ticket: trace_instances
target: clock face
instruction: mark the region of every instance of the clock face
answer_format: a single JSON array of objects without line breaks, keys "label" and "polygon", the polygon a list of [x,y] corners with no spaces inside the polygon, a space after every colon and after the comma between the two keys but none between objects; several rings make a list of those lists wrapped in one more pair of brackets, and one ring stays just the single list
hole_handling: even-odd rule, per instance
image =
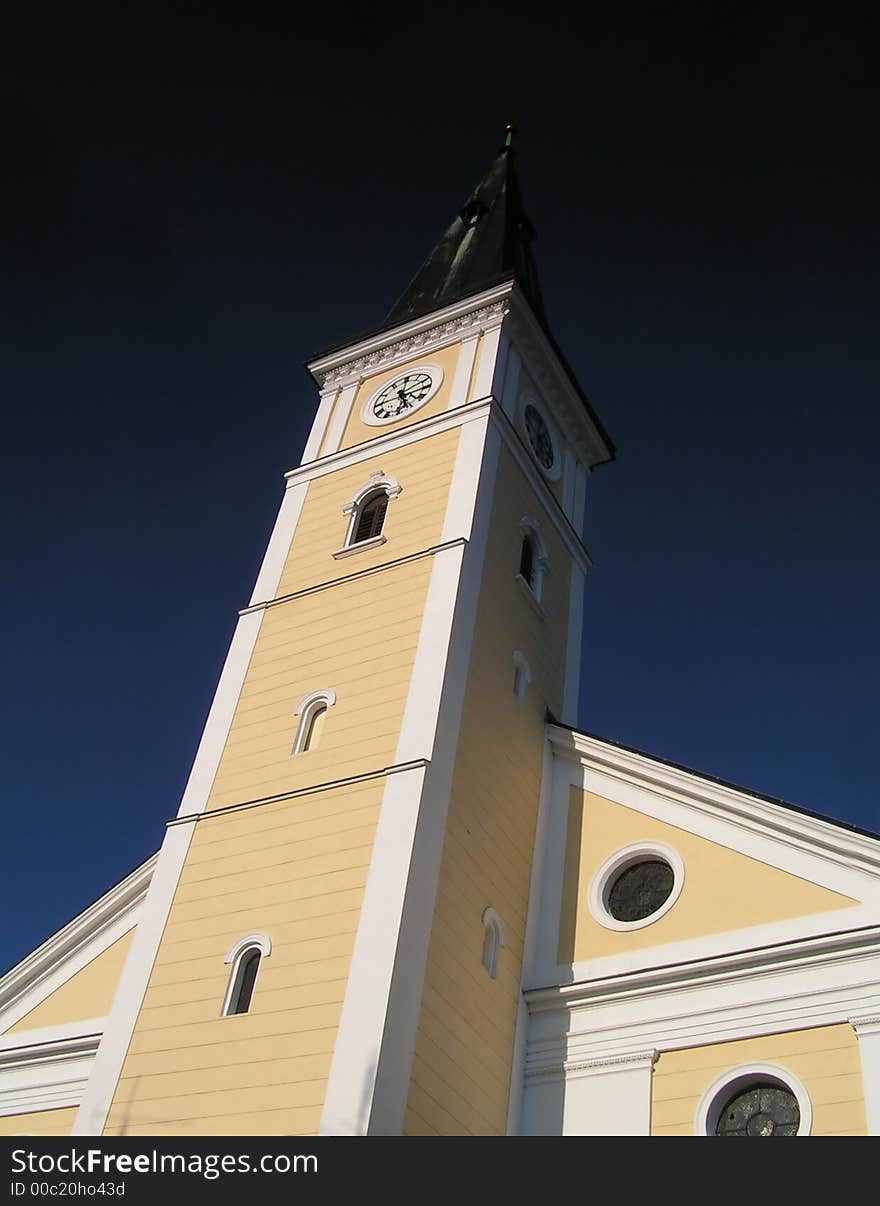
[{"label": "clock face", "polygon": [[399,376],[386,385],[373,400],[371,410],[375,420],[386,421],[398,418],[415,409],[426,401],[434,386],[434,378],[430,372],[418,369]]},{"label": "clock face", "polygon": [[552,470],[556,459],[554,445],[547,424],[536,408],[531,405],[526,405],[523,414],[524,423],[529,442],[536,458],[544,470],[548,472]]}]

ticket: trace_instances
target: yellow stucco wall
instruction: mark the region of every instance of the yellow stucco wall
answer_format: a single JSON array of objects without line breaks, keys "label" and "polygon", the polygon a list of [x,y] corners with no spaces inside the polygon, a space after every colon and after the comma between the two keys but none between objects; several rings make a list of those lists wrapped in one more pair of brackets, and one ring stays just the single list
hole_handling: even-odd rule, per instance
[{"label": "yellow stucco wall", "polygon": [[[310,481],[292,545],[275,595],[279,597],[401,558],[436,544],[440,540],[461,428],[454,428]],[[331,554],[343,545],[350,521],[342,509],[376,471],[397,479],[402,488],[400,494],[389,502],[383,533],[386,543],[336,560]]]},{"label": "yellow stucco wall", "polygon": [[741,1065],[759,1062],[776,1064],[790,1071],[802,1082],[811,1100],[813,1115],[812,1135],[863,1135],[867,1134],[862,1080],[857,1036],[848,1023],[833,1025],[662,1053],[654,1067],[652,1095],[652,1134],[657,1135],[694,1135],[696,1114],[701,1099],[717,1078]]},{"label": "yellow stucco wall", "polygon": [[125,934],[53,992],[6,1032],[13,1033],[62,1024],[77,1020],[104,1017],[109,1013],[116,989],[133,936],[133,929]]},{"label": "yellow stucco wall", "polygon": [[[548,522],[543,522],[551,563],[542,601],[548,618],[540,619],[513,579],[518,569],[522,535],[517,524],[524,513],[543,518],[536,498],[506,450],[502,450],[469,671],[404,1129],[407,1134],[503,1134],[505,1130],[532,850],[541,779],[545,706],[561,711],[570,578],[569,557]],[[492,981],[482,966],[483,929],[480,918],[487,904],[499,911],[508,943],[500,952],[497,978]],[[513,651],[523,651],[535,676],[522,703],[513,695]]]},{"label": "yellow stucco wall", "polygon": [[77,1107],[64,1108],[0,1117],[0,1136],[30,1135],[39,1136],[66,1136],[70,1134],[77,1112]]},{"label": "yellow stucco wall", "polygon": [[[211,810],[386,767],[393,762],[410,680],[433,558],[427,557],[335,586],[330,590],[299,597],[266,611],[207,806]],[[336,692],[336,703],[329,709],[318,747],[293,757],[291,753],[299,720],[294,714],[298,701],[317,688],[330,688]]]},{"label": "yellow stucco wall", "polygon": [[[457,343],[437,350],[428,348],[420,355],[391,369],[385,369],[364,378],[357,391],[340,445],[342,449],[354,446],[406,427],[449,409],[453,381],[462,345]],[[370,397],[386,384],[402,374],[417,368],[422,362],[438,366],[443,370],[443,381],[437,393],[426,404],[407,416],[394,423],[372,425],[364,423],[361,417],[362,409]],[[327,453],[327,438],[325,437],[322,455]],[[341,400],[337,399],[336,406],[341,405]]]},{"label": "yellow stucco wall", "polygon": [[[310,482],[277,597],[327,581],[327,589],[294,596],[266,609],[204,815],[196,827],[107,1122],[106,1134],[312,1134],[318,1129],[386,777],[382,772],[394,763],[433,563],[432,554],[392,566],[388,561],[423,551],[439,540],[460,433],[453,430]],[[389,505],[384,546],[335,561],[330,554],[343,542],[347,522],[341,507],[377,468],[399,479],[404,491]],[[230,969],[223,961],[234,941],[250,932],[267,933],[273,950],[261,965],[249,1014],[220,1017]],[[298,723],[293,711],[302,697],[321,687],[336,691],[316,748],[298,756],[291,753]],[[312,786],[322,790],[233,812],[217,810]],[[375,771],[377,778],[327,789],[328,782]],[[378,571],[346,582],[342,577],[373,566]]]},{"label": "yellow stucco wall", "polygon": [[[207,817],[197,825],[106,1127],[106,1134],[310,1134],[318,1127],[385,780],[381,779],[241,812]],[[268,934],[273,948],[261,965],[249,1014],[220,1017],[230,969],[223,959],[237,938],[254,931]]]},{"label": "yellow stucco wall", "polygon": [[[566,860],[558,956],[561,963],[584,960],[850,906],[856,901],[590,792],[572,786],[570,795]],[[684,889],[674,906],[654,923],[637,930],[620,932],[603,927],[592,915],[587,900],[591,883],[599,867],[619,849],[637,841],[652,839],[664,842],[677,851],[685,863]],[[747,893],[742,890],[743,883],[750,885]]]}]

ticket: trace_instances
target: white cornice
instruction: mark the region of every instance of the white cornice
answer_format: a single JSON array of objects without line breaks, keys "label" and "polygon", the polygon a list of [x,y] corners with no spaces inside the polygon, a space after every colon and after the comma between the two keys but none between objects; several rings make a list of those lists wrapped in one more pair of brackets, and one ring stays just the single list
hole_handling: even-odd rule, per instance
[{"label": "white cornice", "polygon": [[[35,1035],[49,1033],[45,1031],[24,1032],[14,1037],[25,1042],[16,1048],[4,1042],[4,1049],[0,1051],[0,1116],[11,1116],[50,1109],[70,1108],[79,1104],[89,1078],[99,1044],[105,1019],[93,1019],[87,1023],[71,1023],[69,1034],[38,1042],[33,1041]],[[85,1025],[100,1027],[88,1033],[80,1032]]]},{"label": "white cornice", "polygon": [[392,367],[428,348],[435,349],[500,324],[507,311],[507,301],[514,284],[509,281],[495,287],[402,325],[378,333],[358,342],[330,352],[309,362],[307,368],[323,390],[332,385],[346,385],[384,367]]},{"label": "white cornice", "polygon": [[99,952],[102,943],[108,946],[135,923],[137,912],[146,893],[157,856],[153,855],[96,901],[0,978],[0,1032],[7,1029],[38,1004],[41,999],[56,988]]},{"label": "white cornice", "polygon": [[525,1075],[565,1076],[580,1063],[641,1053],[648,1047],[666,1051],[848,1022],[869,1032],[880,1007],[880,926],[860,932],[836,935],[696,962],[613,977],[606,980],[527,992],[524,997],[531,1017]]},{"label": "white cornice", "polygon": [[802,939],[787,943],[728,953],[715,957],[649,968],[596,980],[527,990],[524,994],[531,1013],[557,1009],[563,1004],[568,1008],[627,999],[634,995],[668,991],[672,986],[677,990],[690,989],[700,985],[765,974],[768,969],[795,971],[807,967],[868,957],[880,957],[880,925],[857,930]]},{"label": "white cornice", "polygon": [[586,549],[501,406],[494,398],[480,398],[459,408],[426,418],[399,431],[383,434],[365,443],[317,459],[289,471],[285,475],[288,488],[360,462],[372,459],[459,425],[481,420],[490,414],[508,448],[542,504],[551,522],[577,564],[584,572],[593,564]]},{"label": "white cornice", "polygon": [[650,791],[661,791],[668,797],[751,831],[759,831],[767,836],[851,869],[855,868],[876,877],[880,871],[880,839],[852,832],[830,821],[803,814],[793,809],[704,778],[697,772],[680,769],[578,732],[548,724],[546,733],[557,757],[594,769],[619,780]]},{"label": "white cornice", "polygon": [[468,422],[475,421],[485,417],[492,405],[492,398],[482,398],[451,411],[445,411],[398,430],[380,434],[366,442],[315,459],[285,473],[287,488],[348,466],[382,455],[387,452]]},{"label": "white cornice", "polygon": [[526,369],[540,389],[543,397],[558,412],[557,419],[585,465],[590,468],[611,458],[612,452],[555,350],[527,302],[523,300],[518,289],[514,288],[510,301],[509,314],[506,324],[521,355]]}]

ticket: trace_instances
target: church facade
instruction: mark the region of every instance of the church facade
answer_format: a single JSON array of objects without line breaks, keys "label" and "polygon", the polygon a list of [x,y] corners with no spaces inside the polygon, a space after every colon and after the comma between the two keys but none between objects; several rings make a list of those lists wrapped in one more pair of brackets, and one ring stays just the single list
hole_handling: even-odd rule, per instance
[{"label": "church facade", "polygon": [[157,853],[0,979],[0,1133],[46,1135],[855,1135],[880,1133],[880,838],[577,730],[583,605],[590,562],[583,538],[589,475],[614,457],[614,446],[548,330],[510,139],[379,330],[310,362],[319,402],[300,465],[290,473],[252,597],[242,609],[179,810]]}]

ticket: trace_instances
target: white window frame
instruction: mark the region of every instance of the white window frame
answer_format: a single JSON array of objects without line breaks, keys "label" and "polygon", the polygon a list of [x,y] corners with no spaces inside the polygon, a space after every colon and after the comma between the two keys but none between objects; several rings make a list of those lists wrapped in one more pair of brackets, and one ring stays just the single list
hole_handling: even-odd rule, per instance
[{"label": "white window frame", "polygon": [[298,755],[304,752],[304,744],[310,728],[312,720],[316,712],[321,708],[328,710],[336,703],[336,692],[329,688],[320,688],[311,692],[300,700],[293,715],[300,717],[295,740],[291,750],[291,755]]},{"label": "white window frame", "polygon": [[482,964],[492,980],[497,977],[497,965],[500,948],[506,944],[506,937],[504,927],[499,915],[493,907],[487,906],[483,911],[481,919],[484,927],[484,936],[482,958]]},{"label": "white window frame", "polygon": [[549,561],[547,547],[538,522],[530,516],[523,516],[518,524],[521,537],[519,549],[520,560],[522,552],[522,543],[527,539],[531,540],[533,547],[532,573],[533,581],[529,584],[518,568],[515,576],[539,605],[542,598],[545,580],[549,573]]},{"label": "white window frame", "polygon": [[367,540],[353,543],[353,538],[357,528],[362,508],[371,497],[382,490],[387,496],[389,503],[400,495],[402,488],[396,479],[386,475],[381,470],[371,474],[370,478],[348,501],[343,508],[343,514],[350,518],[342,547],[333,552],[333,557],[338,559],[363,550],[384,544],[387,539],[384,533],[384,528],[387,521],[387,512],[383,525],[383,532]]},{"label": "white window frame", "polygon": [[[597,870],[591,882],[588,897],[588,902],[591,914],[604,928],[617,931],[630,931],[643,928],[656,922],[670,910],[678,900],[685,882],[685,866],[683,860],[676,850],[665,843],[651,839],[645,839],[622,848],[607,858]],[[628,867],[640,862],[659,858],[668,863],[673,871],[674,878],[672,890],[663,905],[648,917],[628,922],[615,919],[607,909],[607,898],[612,886],[618,876]]]},{"label": "white window frame", "polygon": [[253,932],[238,939],[230,949],[225,958],[224,964],[232,964],[220,1016],[242,1016],[241,1014],[229,1012],[240,990],[239,978],[242,964],[247,955],[256,950],[261,953],[251,997],[251,1001],[262,969],[263,959],[271,954],[271,941],[265,933]]},{"label": "white window frame", "polygon": [[738,1066],[725,1072],[712,1083],[699,1102],[695,1118],[695,1136],[715,1136],[715,1131],[720,1113],[732,1095],[746,1088],[753,1083],[769,1080],[792,1092],[797,1099],[800,1115],[797,1137],[810,1135],[812,1127],[813,1113],[811,1100],[805,1086],[790,1070],[780,1065],[769,1063],[750,1063]]}]

